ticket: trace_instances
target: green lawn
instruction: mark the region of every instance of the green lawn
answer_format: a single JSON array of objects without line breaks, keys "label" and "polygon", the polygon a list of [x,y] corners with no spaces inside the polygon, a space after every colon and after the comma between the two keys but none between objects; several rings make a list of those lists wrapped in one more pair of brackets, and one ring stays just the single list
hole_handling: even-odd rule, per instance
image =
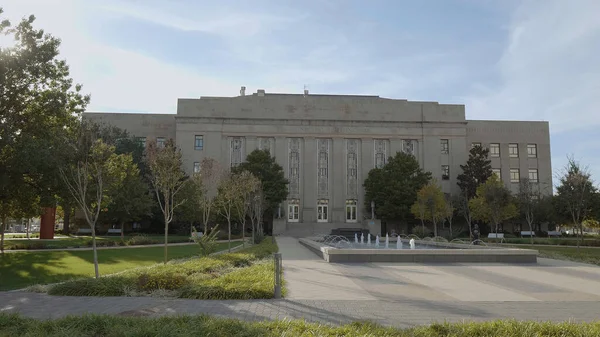
[{"label": "green lawn", "polygon": [[37,320],[23,317],[16,314],[8,314],[0,313],[0,336],[149,336],[199,336],[240,337],[311,336],[352,337],[356,336],[391,337],[480,337],[488,336],[501,337],[567,337],[600,336],[600,323],[560,323],[540,322],[494,321],[479,323],[468,322],[451,324],[445,323],[401,329],[381,326],[366,322],[358,322],[337,326],[311,323],[301,320],[281,320],[254,322],[205,316],[172,316],[156,318],[140,317],[124,317],[104,315],[96,315],[72,316],[55,320]]},{"label": "green lawn", "polygon": [[[45,284],[85,277],[92,277],[94,274],[92,250],[84,251],[62,251],[6,253],[0,257],[0,291],[23,288],[35,284]],[[163,247],[145,247],[141,248],[104,249],[98,251],[100,275],[110,274],[138,267],[151,265],[163,261]],[[169,246],[169,259],[175,259],[198,255],[200,249],[197,245]],[[228,243],[219,243],[219,250],[227,249]],[[241,244],[240,242],[233,242],[232,247]]]},{"label": "green lawn", "polygon": [[[73,236],[66,238],[58,238],[50,240],[30,239],[13,239],[9,237],[5,240],[5,249],[9,250],[16,249],[53,249],[68,248],[91,247],[92,243],[92,236]],[[123,240],[120,236],[97,236],[97,246],[121,246],[137,244],[159,244],[164,242],[164,235],[126,235]],[[168,235],[169,243],[173,243],[190,242],[190,236],[174,235]]]},{"label": "green lawn", "polygon": [[533,249],[539,251],[539,256],[541,257],[587,263],[598,265],[600,265],[600,248],[579,247],[579,251],[576,247],[550,246],[541,246],[528,244],[512,244],[510,245],[503,245],[503,247],[510,247],[526,249]]}]

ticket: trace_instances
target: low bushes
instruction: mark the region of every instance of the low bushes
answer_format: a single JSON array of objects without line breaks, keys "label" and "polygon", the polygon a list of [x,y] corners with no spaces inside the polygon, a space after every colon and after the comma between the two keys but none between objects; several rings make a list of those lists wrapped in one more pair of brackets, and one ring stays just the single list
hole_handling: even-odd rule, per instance
[{"label": "low bushes", "polygon": [[109,275],[98,279],[90,278],[61,283],[49,287],[48,294],[54,295],[77,296],[119,296],[151,294],[154,290],[170,290],[175,291],[174,296],[183,298],[228,299],[271,298],[273,294],[273,266],[271,260],[262,262],[279,249],[269,238],[259,244],[233,253],[194,258],[183,261],[173,261],[165,265],[159,264],[146,268],[133,270],[114,275]]},{"label": "low bushes", "polygon": [[337,336],[436,337],[476,337],[490,336],[501,337],[600,336],[600,323],[557,323],[502,321],[495,321],[480,323],[465,322],[452,324],[448,323],[402,329],[386,327],[366,322],[334,326],[311,323],[300,320],[289,320],[250,322],[206,316],[172,316],[155,318],[141,317],[124,317],[104,315],[86,315],[78,317],[72,316],[54,320],[37,320],[13,314],[0,314],[0,336],[161,336],[218,336],[222,337],[237,336],[255,337],[288,336]]}]

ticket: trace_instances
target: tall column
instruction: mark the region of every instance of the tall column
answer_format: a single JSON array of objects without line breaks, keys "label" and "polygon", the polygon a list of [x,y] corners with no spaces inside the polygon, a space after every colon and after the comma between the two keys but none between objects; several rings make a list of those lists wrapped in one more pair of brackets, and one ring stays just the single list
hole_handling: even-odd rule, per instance
[{"label": "tall column", "polygon": [[360,142],[360,149],[358,171],[359,180],[358,181],[358,206],[357,204],[358,212],[358,221],[361,222],[365,214],[362,210],[365,210],[365,198],[364,185],[363,187],[364,182],[368,176],[369,171],[374,168],[374,142],[373,138],[362,138]]}]

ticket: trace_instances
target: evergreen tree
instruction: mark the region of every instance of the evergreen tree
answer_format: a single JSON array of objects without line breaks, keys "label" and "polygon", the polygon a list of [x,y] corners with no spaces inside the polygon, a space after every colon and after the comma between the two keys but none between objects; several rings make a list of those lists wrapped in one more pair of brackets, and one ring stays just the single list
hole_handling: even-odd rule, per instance
[{"label": "evergreen tree", "polygon": [[488,159],[489,150],[480,146],[474,146],[469,152],[469,159],[465,165],[460,165],[463,173],[459,174],[457,178],[458,182],[457,183],[460,188],[462,193],[470,200],[476,196],[478,186],[485,183],[492,175],[491,160]]}]

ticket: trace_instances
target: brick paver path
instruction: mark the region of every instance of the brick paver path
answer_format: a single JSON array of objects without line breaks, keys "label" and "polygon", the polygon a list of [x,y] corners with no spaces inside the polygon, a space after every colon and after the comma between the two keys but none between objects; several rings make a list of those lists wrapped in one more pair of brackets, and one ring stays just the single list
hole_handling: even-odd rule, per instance
[{"label": "brick paver path", "polygon": [[282,300],[218,301],[152,298],[148,297],[65,297],[23,292],[0,292],[0,312],[17,312],[30,317],[46,319],[73,314],[94,313],[125,315],[155,316],[185,314],[205,314],[249,320],[282,319],[305,319],[309,321],[336,324],[362,320],[368,320],[387,325],[403,327],[447,321],[454,322],[466,320],[478,321],[507,318],[524,320],[563,321],[592,321],[600,319],[600,268],[589,265],[542,259],[535,265],[476,264],[436,265],[408,264],[328,264],[290,238],[277,238],[283,258],[284,275],[289,293],[287,298]]}]

